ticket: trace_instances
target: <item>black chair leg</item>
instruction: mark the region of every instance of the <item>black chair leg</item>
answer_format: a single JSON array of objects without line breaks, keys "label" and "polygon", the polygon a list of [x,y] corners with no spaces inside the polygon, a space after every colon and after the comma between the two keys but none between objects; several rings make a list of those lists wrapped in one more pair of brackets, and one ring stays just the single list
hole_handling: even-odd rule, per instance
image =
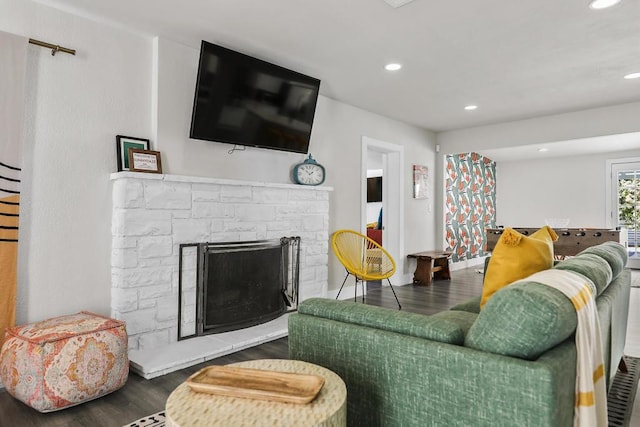
[{"label": "black chair leg", "polygon": [[349,277],[349,273],[347,273],[338,293],[336,297],[336,301],[338,299],[341,292],[345,284],[348,277]]},{"label": "black chair leg", "polygon": [[365,281],[360,279],[359,280],[357,276],[353,276],[355,277],[355,283],[354,298],[354,302],[357,302],[357,290],[358,282],[362,283],[361,284],[363,293],[362,294],[362,301],[364,304],[365,300]]},{"label": "black chair leg", "polygon": [[399,309],[400,311],[401,309],[401,305],[396,294],[394,289],[389,279],[390,278],[387,278],[389,285],[393,293],[398,305]]}]

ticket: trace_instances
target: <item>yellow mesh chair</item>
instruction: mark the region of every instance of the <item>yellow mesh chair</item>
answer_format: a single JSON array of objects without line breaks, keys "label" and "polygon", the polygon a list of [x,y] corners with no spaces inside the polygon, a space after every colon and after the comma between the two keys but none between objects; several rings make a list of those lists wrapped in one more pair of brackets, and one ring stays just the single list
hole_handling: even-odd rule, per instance
[{"label": "yellow mesh chair", "polygon": [[396,266],[392,257],[383,247],[373,240],[362,234],[351,230],[338,230],[332,235],[331,244],[335,255],[345,268],[347,272],[346,276],[336,298],[338,298],[350,274],[355,277],[356,300],[358,282],[361,281],[363,290],[363,302],[364,300],[364,281],[376,281],[387,280],[400,309],[401,306],[389,278],[396,272]]}]

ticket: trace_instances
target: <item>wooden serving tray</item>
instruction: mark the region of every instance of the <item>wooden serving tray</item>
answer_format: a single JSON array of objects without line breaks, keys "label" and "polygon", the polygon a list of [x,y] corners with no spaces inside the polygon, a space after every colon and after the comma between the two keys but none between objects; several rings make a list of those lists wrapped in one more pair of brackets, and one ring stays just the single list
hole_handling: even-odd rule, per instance
[{"label": "wooden serving tray", "polygon": [[311,402],[323,387],[325,381],[323,377],[315,375],[261,370],[257,369],[233,367],[229,366],[208,366],[191,375],[185,382],[193,391],[226,396],[303,404]]}]

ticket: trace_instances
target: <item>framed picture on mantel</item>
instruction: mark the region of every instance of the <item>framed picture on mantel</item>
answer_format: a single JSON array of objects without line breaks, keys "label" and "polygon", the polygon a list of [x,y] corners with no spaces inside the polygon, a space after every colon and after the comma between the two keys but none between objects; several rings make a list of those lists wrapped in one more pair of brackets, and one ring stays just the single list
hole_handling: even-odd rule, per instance
[{"label": "framed picture on mantel", "polygon": [[117,147],[117,163],[118,171],[126,171],[130,170],[129,163],[129,148],[147,150],[150,150],[149,140],[140,138],[126,136],[120,135],[116,135]]},{"label": "framed picture on mantel", "polygon": [[161,154],[157,151],[145,150],[130,148],[128,153],[129,161],[130,171],[135,172],[155,173],[162,174]]}]

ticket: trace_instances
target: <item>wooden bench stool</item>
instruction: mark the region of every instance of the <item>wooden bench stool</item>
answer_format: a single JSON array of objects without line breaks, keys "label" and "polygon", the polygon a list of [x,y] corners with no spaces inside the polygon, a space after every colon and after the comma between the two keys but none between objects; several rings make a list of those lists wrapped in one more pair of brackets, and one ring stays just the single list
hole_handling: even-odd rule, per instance
[{"label": "wooden bench stool", "polygon": [[413,285],[428,286],[432,283],[432,278],[439,280],[450,280],[451,278],[449,266],[449,258],[452,254],[452,252],[442,251],[425,251],[407,255],[408,258],[417,258],[417,265],[414,274]]}]

